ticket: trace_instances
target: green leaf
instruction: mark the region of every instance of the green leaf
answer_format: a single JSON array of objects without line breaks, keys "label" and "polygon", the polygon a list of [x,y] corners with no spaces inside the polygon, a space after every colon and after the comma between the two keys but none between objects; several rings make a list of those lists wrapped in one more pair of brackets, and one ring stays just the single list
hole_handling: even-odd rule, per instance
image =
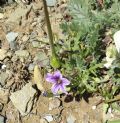
[{"label": "green leaf", "polygon": [[103,112],[106,114],[108,111],[109,105],[105,103],[103,105]]},{"label": "green leaf", "polygon": [[113,103],[111,104],[113,105],[111,105],[114,110],[118,112],[120,112],[120,106],[115,102]]},{"label": "green leaf", "polygon": [[115,120],[113,121],[107,121],[107,123],[120,123],[120,120]]}]

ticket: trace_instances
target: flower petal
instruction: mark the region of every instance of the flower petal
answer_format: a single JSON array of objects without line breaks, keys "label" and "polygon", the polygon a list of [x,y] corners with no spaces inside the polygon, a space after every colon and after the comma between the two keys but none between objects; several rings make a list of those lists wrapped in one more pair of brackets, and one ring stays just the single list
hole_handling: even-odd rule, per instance
[{"label": "flower petal", "polygon": [[62,84],[65,85],[69,85],[70,83],[70,81],[69,80],[65,78],[61,78]]},{"label": "flower petal", "polygon": [[65,86],[61,84],[60,87],[60,89],[63,93],[68,94],[68,92],[66,90]]},{"label": "flower petal", "polygon": [[46,78],[45,78],[47,82],[53,83],[57,83],[56,79],[54,79],[53,74],[47,73]]},{"label": "flower petal", "polygon": [[51,89],[54,95],[55,94],[56,94],[60,88],[60,85],[58,84],[54,84]]},{"label": "flower petal", "polygon": [[62,78],[62,76],[61,72],[57,70],[58,71],[54,72],[54,78],[56,78],[58,80]]}]

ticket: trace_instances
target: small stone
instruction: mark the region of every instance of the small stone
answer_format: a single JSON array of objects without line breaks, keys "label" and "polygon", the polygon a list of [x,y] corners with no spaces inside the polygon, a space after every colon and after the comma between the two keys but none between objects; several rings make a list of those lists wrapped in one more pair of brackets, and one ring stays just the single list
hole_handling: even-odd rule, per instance
[{"label": "small stone", "polygon": [[30,37],[30,39],[35,39],[37,37],[38,33],[36,31],[32,31],[34,32],[31,32]]},{"label": "small stone", "polygon": [[29,56],[29,52],[26,50],[19,50],[15,51],[16,56],[26,58],[30,57]]},{"label": "small stone", "polygon": [[7,73],[3,72],[0,74],[0,83],[3,87],[6,83],[6,81],[9,76]]},{"label": "small stone", "polygon": [[49,59],[45,53],[44,52],[41,52],[37,53],[34,59],[35,64],[36,62],[42,67],[50,65],[49,64]]},{"label": "small stone", "polygon": [[9,32],[6,36],[7,39],[9,43],[15,41],[18,36],[18,33],[13,32]]},{"label": "small stone", "polygon": [[30,25],[33,27],[35,27],[37,24],[37,22],[34,22]]},{"label": "small stone", "polygon": [[41,118],[43,119],[40,119],[40,123],[48,123],[45,119]]},{"label": "small stone", "polygon": [[25,42],[29,40],[29,36],[28,35],[24,35],[22,38],[22,41]]},{"label": "small stone", "polygon": [[43,118],[45,119],[49,122],[53,121],[53,116],[49,114],[48,114]]},{"label": "small stone", "polygon": [[32,41],[32,46],[35,48],[40,47],[40,45],[38,41]]},{"label": "small stone", "polygon": [[4,118],[1,114],[0,116],[0,123],[5,123],[5,116]]},{"label": "small stone", "polygon": [[52,98],[54,99],[50,100],[49,105],[49,110],[52,110],[59,107],[61,103],[60,99],[56,98]]},{"label": "small stone", "polygon": [[95,105],[91,107],[93,108],[92,109],[94,110],[98,107]]},{"label": "small stone", "polygon": [[7,66],[3,64],[1,68],[4,70],[6,67]]},{"label": "small stone", "polygon": [[36,91],[33,87],[32,89],[32,83],[27,83],[21,90],[14,92],[11,94],[10,98],[14,106],[18,109],[22,116],[24,116],[28,114],[31,110],[35,100]]},{"label": "small stone", "polygon": [[11,50],[12,49],[16,49],[16,42],[15,41],[18,36],[18,33],[13,32],[9,32],[6,36],[7,39],[10,45]]},{"label": "small stone", "polygon": [[14,56],[13,55],[13,53],[11,52],[7,52],[7,56],[10,57]]},{"label": "small stone", "polygon": [[47,6],[52,7],[56,5],[57,1],[55,0],[46,0],[47,4]]},{"label": "small stone", "polygon": [[3,49],[0,49],[0,60],[3,60],[6,56],[7,51]]},{"label": "small stone", "polygon": [[35,70],[34,69],[34,67],[35,65],[31,63],[32,64],[29,64],[28,70],[31,71]]},{"label": "small stone", "polygon": [[54,115],[53,119],[54,117],[54,121],[58,122],[56,123],[61,123],[62,119],[62,117],[59,113],[55,115]]},{"label": "small stone", "polygon": [[1,20],[4,16],[4,14],[2,13],[0,13],[0,18]]},{"label": "small stone", "polygon": [[25,49],[25,45],[23,44],[21,44],[20,47],[19,51],[20,50],[24,50]]},{"label": "small stone", "polygon": [[11,60],[11,61],[16,62],[18,59],[19,58],[15,55],[14,55]]},{"label": "small stone", "polygon": [[67,119],[67,123],[75,123],[76,119],[73,115],[70,114],[68,118]]},{"label": "small stone", "polygon": [[9,91],[4,89],[4,91],[1,87],[0,89],[0,103],[6,104],[8,101]]}]

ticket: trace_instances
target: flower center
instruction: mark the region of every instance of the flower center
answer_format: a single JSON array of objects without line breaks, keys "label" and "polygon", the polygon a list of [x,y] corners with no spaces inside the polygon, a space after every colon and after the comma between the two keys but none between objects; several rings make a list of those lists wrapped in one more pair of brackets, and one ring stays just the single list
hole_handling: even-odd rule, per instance
[{"label": "flower center", "polygon": [[61,79],[58,79],[58,84],[60,84],[62,82]]}]

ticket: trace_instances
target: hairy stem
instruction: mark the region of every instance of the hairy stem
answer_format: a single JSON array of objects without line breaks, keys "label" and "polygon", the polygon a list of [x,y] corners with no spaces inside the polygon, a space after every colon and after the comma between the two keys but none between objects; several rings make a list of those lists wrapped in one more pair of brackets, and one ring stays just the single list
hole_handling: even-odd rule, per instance
[{"label": "hairy stem", "polygon": [[46,22],[48,31],[49,40],[51,49],[52,55],[56,55],[53,41],[53,36],[50,22],[48,11],[47,7],[46,0],[43,0],[44,10]]}]

